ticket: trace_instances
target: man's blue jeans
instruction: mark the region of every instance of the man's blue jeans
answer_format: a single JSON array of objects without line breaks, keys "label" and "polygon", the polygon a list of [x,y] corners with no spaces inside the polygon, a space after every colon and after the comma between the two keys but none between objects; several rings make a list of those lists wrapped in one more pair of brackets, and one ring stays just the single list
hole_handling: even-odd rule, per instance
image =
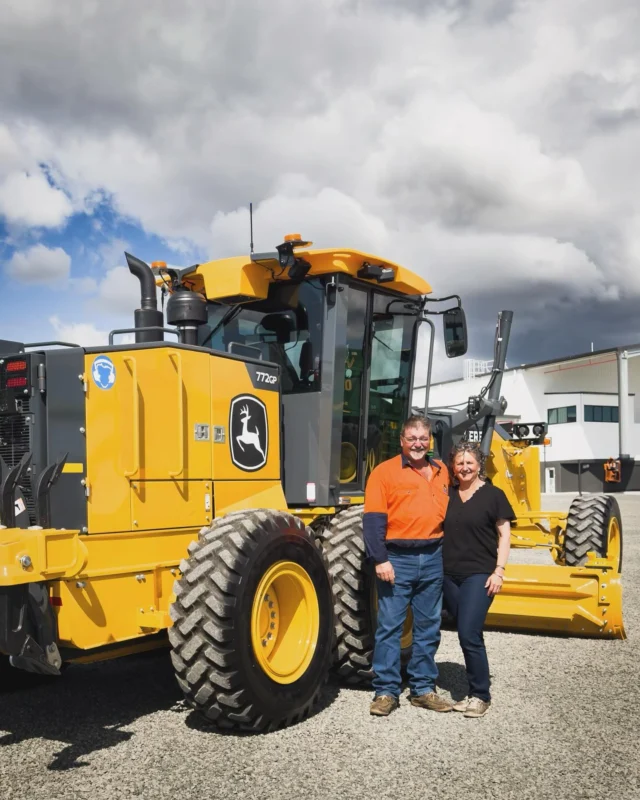
[{"label": "man's blue jeans", "polygon": [[373,661],[373,688],[376,696],[387,695],[398,698],[401,690],[401,634],[410,605],[413,615],[413,640],[411,656],[407,669],[411,694],[417,696],[434,691],[438,671],[435,662],[435,655],[440,642],[443,576],[442,547],[441,539],[418,548],[390,548],[389,559],[395,571],[395,584],[377,579],[378,605],[378,614]]}]

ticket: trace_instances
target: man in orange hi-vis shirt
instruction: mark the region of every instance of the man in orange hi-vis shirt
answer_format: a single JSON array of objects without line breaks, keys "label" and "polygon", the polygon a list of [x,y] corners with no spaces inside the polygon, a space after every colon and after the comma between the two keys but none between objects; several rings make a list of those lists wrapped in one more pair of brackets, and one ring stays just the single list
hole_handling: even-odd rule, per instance
[{"label": "man in orange hi-vis shirt", "polygon": [[378,615],[373,661],[373,685],[375,696],[370,708],[370,714],[387,717],[398,705],[401,688],[401,635],[409,606],[413,614],[413,640],[411,658],[407,667],[412,705],[440,712],[451,711],[453,706],[434,691],[438,673],[435,656],[440,640],[443,575],[442,548],[443,524],[449,497],[449,473],[444,463],[428,457],[432,426],[426,417],[412,416],[403,424],[400,440],[402,453],[382,463],[372,471],[366,486],[364,514],[364,537],[367,556],[374,561],[377,581]]}]

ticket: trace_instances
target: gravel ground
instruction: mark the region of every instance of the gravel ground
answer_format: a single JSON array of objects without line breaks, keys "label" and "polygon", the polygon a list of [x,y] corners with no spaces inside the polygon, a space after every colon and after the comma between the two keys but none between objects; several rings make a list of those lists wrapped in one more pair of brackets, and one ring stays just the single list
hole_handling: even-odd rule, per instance
[{"label": "gravel ground", "polygon": [[[640,798],[638,691],[640,672],[640,496],[627,495],[620,500],[625,527],[624,616],[628,637],[627,641],[595,641],[492,632],[486,635],[493,678],[494,706],[484,719],[468,720],[457,714],[440,715],[410,707],[406,701],[388,720],[368,716],[369,692],[329,685],[317,714],[298,726],[268,735],[224,735],[206,728],[193,713],[183,707],[166,654],[131,658],[104,664],[71,668],[64,680],[25,691],[3,692],[0,696],[0,797],[5,798],[175,798],[306,798],[493,798],[598,798],[610,796],[623,800]],[[438,655],[441,691],[458,699],[465,693],[464,670],[455,632],[445,631]],[[544,499],[547,508],[568,508],[568,495]]]}]

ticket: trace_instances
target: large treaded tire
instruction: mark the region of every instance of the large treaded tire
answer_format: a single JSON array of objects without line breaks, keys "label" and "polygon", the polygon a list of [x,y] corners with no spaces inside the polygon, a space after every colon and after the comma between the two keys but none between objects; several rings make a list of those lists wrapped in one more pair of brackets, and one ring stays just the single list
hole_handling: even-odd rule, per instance
[{"label": "large treaded tire", "polygon": [[[247,510],[232,513],[213,522],[189,548],[189,558],[181,563],[182,576],[175,584],[176,601],[171,607],[172,626],[169,631],[173,663],[177,679],[188,704],[220,727],[258,732],[271,730],[299,721],[308,715],[328,677],[332,655],[333,625],[332,599],[326,562],[312,535],[298,518],[286,513],[267,510]],[[291,561],[302,566],[312,580],[319,607],[319,632],[312,658],[303,674],[291,684],[277,683],[262,669],[253,651],[251,633],[252,605],[259,583],[269,568],[281,561]]]},{"label": "large treaded tire", "polygon": [[[338,675],[349,685],[368,685],[372,678],[372,661],[376,624],[375,601],[375,573],[372,565],[366,562],[363,534],[363,505],[358,505],[338,512],[321,532],[320,537],[328,563],[333,593],[336,630],[336,654],[334,668]],[[405,648],[402,652],[403,662],[409,658],[410,648]]]},{"label": "large treaded tire", "polygon": [[566,564],[570,566],[581,566],[585,564],[588,551],[595,551],[599,557],[608,557],[609,530],[612,519],[617,520],[619,531],[619,555],[618,572],[622,569],[622,525],[619,505],[614,497],[602,494],[577,496],[572,502],[569,511],[564,546],[564,555]]}]

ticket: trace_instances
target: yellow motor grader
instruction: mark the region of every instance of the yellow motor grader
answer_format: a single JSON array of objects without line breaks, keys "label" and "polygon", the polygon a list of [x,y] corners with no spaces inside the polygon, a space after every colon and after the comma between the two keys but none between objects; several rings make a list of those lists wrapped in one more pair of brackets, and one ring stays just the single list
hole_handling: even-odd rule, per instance
[{"label": "yellow motor grader", "polygon": [[[395,263],[353,249],[316,250],[293,234],[271,252],[214,261],[182,269],[148,265],[127,253],[129,268],[141,283],[141,306],[135,311],[134,344],[117,343],[115,330],[104,347],[84,348],[67,342],[0,342],[0,658],[12,669],[58,675],[65,664],[108,659],[167,645],[187,702],[221,727],[262,731],[299,720],[309,713],[332,667],[349,683],[369,679],[375,619],[375,584],[362,547],[362,505],[366,478],[375,464],[398,453],[400,425],[410,408],[419,326],[429,327],[428,371],[430,376],[436,317],[443,316],[446,355],[454,358],[467,352],[466,322],[459,297],[432,298],[426,281]],[[494,424],[506,405],[499,392],[511,313],[499,315],[496,361],[487,389],[458,414],[434,413],[434,448],[444,456],[454,440],[476,433],[489,455],[489,477],[506,491],[517,514],[513,545],[548,548],[557,566],[509,565],[504,591],[492,607],[491,624],[500,627],[598,637],[622,637],[620,568],[622,526],[614,498],[597,495],[579,499],[568,514],[541,511],[537,442],[545,425],[529,436]],[[157,287],[169,295],[165,315],[157,305]],[[409,623],[402,644],[411,646]]]}]

